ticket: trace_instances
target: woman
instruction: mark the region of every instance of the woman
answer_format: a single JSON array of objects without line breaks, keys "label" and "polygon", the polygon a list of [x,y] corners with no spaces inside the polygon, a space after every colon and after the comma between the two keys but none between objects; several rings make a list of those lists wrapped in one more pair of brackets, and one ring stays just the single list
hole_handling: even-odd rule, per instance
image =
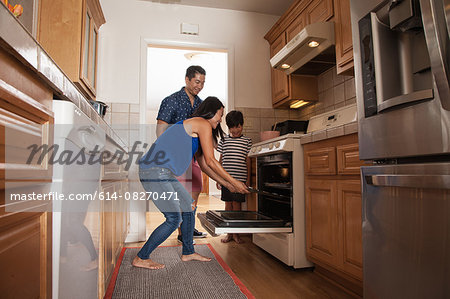
[{"label": "woman", "polygon": [[211,259],[194,252],[193,241],[193,231],[195,222],[192,204],[193,200],[190,194],[176,178],[187,170],[194,155],[203,171],[213,179],[233,192],[244,193],[249,193],[245,184],[235,179],[224,170],[221,165],[214,157],[214,146],[217,142],[218,135],[223,136],[223,132],[220,125],[224,110],[223,105],[217,97],[208,97],[200,105],[190,119],[179,122],[167,129],[155,142],[140,162],[140,179],[145,190],[153,193],[150,197],[160,211],[164,214],[166,221],[153,231],[149,238],[132,262],[133,266],[151,269],[163,269],[164,265],[151,260],[149,256],[153,250],[166,240],[181,223],[182,241],[182,261],[196,260],[201,261],[210,261]]}]

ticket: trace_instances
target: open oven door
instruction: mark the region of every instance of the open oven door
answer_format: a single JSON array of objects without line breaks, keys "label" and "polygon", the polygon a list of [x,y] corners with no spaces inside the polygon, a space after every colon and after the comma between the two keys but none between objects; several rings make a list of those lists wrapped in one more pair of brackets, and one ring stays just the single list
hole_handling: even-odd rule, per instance
[{"label": "open oven door", "polygon": [[217,236],[221,234],[234,233],[292,233],[292,223],[282,219],[272,218],[253,211],[235,211],[211,210],[204,213],[196,213],[204,229],[212,236]]}]

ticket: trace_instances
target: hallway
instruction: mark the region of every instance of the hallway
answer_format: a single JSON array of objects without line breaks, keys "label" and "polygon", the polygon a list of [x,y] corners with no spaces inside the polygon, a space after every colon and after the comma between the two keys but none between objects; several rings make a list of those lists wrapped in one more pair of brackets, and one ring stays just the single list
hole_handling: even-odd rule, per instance
[{"label": "hallway", "polygon": [[[251,242],[251,235],[247,235],[243,237],[245,243],[239,245],[234,242],[226,243],[220,243],[221,236],[212,238],[209,234],[205,239],[196,239],[197,244],[203,244],[207,243],[211,244],[216,251],[228,265],[245,286],[249,289],[256,298],[295,298],[351,298],[351,296],[318,275],[313,273],[311,269],[295,269],[287,266],[258,247]],[[198,212],[205,212],[212,209],[219,210],[224,208],[224,203],[219,199],[213,196],[201,195],[199,199]],[[147,232],[148,234],[164,220],[163,214],[157,212],[149,212],[147,215]],[[161,245],[180,245],[177,241],[177,232],[175,232]],[[142,246],[142,243],[126,243],[128,247]],[[200,221],[196,221],[196,228],[202,231],[204,231],[199,222]]]}]

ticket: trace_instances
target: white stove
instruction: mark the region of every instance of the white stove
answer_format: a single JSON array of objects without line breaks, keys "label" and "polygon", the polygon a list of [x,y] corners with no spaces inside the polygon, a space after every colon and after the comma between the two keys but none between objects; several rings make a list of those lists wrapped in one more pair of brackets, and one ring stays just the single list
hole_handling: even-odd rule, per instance
[{"label": "white stove", "polygon": [[284,152],[292,152],[295,146],[295,142],[300,140],[300,137],[305,134],[287,134],[275,138],[254,144],[251,149],[249,155],[251,157],[259,156],[268,154],[272,154]]}]

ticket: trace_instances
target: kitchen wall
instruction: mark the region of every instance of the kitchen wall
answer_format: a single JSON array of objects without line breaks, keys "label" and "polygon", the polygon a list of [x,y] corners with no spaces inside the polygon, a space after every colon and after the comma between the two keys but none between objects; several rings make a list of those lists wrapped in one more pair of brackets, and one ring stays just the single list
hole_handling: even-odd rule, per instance
[{"label": "kitchen wall", "polygon": [[245,117],[244,130],[244,134],[251,138],[254,144],[260,141],[259,132],[263,131],[270,130],[273,124],[287,120],[308,120],[313,116],[334,110],[335,109],[356,103],[355,87],[354,82],[354,76],[337,75],[335,66],[329,70],[318,76],[318,84],[319,100],[315,103],[299,109],[284,109],[262,108],[251,108],[243,106],[236,107],[236,109],[242,111]]},{"label": "kitchen wall", "polygon": [[[229,100],[230,106],[271,108],[271,86],[269,56],[269,46],[263,37],[280,17],[269,15],[229,10],[156,3],[134,0],[125,1],[113,0],[101,0],[101,5],[107,22],[100,28],[99,39],[98,84],[98,99],[105,102],[118,103],[138,104],[143,98],[140,87],[141,76],[140,72],[142,60],[141,53],[141,39],[149,39],[153,41],[182,44],[189,46],[216,45],[230,50],[234,62],[230,70],[230,84]],[[199,24],[199,36],[180,34],[180,26],[181,22]]]}]

